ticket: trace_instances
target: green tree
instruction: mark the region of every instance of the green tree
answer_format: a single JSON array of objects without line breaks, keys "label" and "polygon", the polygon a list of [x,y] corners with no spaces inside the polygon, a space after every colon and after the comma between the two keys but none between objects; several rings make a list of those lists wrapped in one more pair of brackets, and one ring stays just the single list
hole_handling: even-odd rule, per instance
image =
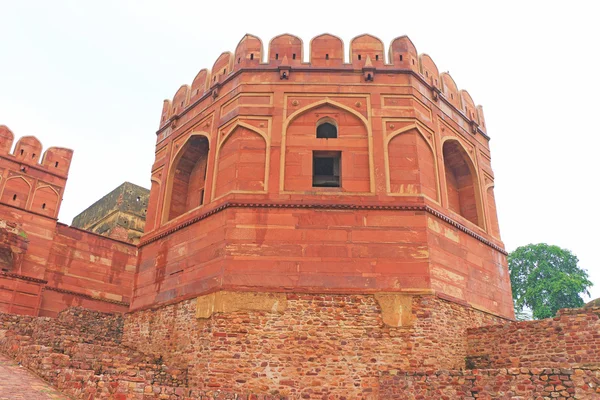
[{"label": "green tree", "polygon": [[585,305],[580,295],[589,293],[587,289],[593,285],[589,279],[586,271],[578,266],[578,258],[568,250],[555,246],[542,243],[523,246],[518,248],[509,254],[508,261],[515,309],[516,313],[522,313],[525,308],[531,309],[533,319],[541,319],[555,316],[557,311],[562,308],[576,308]]}]

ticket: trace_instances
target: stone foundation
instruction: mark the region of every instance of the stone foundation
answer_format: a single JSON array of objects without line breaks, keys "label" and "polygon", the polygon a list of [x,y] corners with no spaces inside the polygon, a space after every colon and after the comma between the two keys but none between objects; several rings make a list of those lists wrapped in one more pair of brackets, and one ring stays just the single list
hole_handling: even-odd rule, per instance
[{"label": "stone foundation", "polygon": [[242,393],[274,393],[301,398],[358,398],[378,395],[380,374],[389,370],[417,371],[465,368],[466,344],[466,328],[505,322],[504,320],[466,306],[429,295],[380,294],[376,295],[347,295],[283,294],[218,292],[156,309],[130,313],[125,316],[123,343],[146,353],[163,353],[168,364],[188,367],[189,385],[200,389]]}]

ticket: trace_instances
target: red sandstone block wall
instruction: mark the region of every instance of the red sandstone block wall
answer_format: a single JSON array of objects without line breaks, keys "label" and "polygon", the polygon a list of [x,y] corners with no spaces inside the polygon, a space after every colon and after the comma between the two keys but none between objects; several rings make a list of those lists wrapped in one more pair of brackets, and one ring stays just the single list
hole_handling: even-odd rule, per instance
[{"label": "red sandstone block wall", "polygon": [[54,316],[58,312],[67,307],[76,305],[87,306],[92,309],[100,311],[125,311],[131,299],[132,290],[136,267],[137,255],[135,246],[64,225],[58,224],[55,236],[47,259],[45,279],[49,282],[43,296],[40,315]]},{"label": "red sandstone block wall", "polygon": [[494,326],[472,329],[467,332],[467,354],[470,364],[476,368],[496,368],[519,367],[554,368],[584,366],[589,367],[593,366],[600,367],[600,308],[586,309],[562,310],[556,317],[537,321],[526,321]]},{"label": "red sandstone block wall", "polygon": [[5,313],[38,316],[40,304],[40,298],[42,287],[40,283],[28,281],[5,274],[0,274],[0,313]]}]

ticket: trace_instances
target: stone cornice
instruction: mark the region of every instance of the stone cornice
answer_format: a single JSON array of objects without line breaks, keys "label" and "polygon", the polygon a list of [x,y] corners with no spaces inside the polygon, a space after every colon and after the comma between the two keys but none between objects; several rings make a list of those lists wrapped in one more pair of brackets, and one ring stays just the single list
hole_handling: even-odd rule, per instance
[{"label": "stone cornice", "polygon": [[307,203],[269,203],[263,202],[259,203],[249,202],[226,202],[202,214],[196,216],[153,235],[140,241],[139,248],[158,240],[171,234],[228,208],[296,208],[303,209],[366,210],[405,211],[424,211],[442,220],[499,252],[505,255],[509,254],[503,248],[488,240],[474,231],[427,205],[422,204],[408,205],[381,205],[347,204]]},{"label": "stone cornice", "polygon": [[46,286],[43,290],[56,292],[60,293],[73,295],[78,297],[82,297],[91,300],[95,301],[99,301],[109,303],[120,305],[127,307],[129,307],[129,303],[124,302],[120,301],[103,298],[100,298],[85,294],[63,289]]},{"label": "stone cornice", "polygon": [[14,273],[0,271],[0,276],[3,276],[16,279],[32,282],[44,284],[48,284],[48,281],[42,279],[30,277]]}]

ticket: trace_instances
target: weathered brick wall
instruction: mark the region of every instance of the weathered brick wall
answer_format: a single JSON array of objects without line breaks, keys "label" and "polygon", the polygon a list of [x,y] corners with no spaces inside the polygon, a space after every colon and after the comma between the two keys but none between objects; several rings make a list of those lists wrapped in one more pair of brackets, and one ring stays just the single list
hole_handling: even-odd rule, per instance
[{"label": "weathered brick wall", "polygon": [[382,373],[379,383],[381,399],[439,400],[444,399],[450,400],[459,399],[467,400],[516,399],[600,399],[600,369],[596,368],[559,369],[555,368],[511,368],[507,369],[453,371],[447,371],[416,373],[403,373],[396,371],[387,371]]},{"label": "weathered brick wall", "polygon": [[65,393],[80,399],[110,398],[117,399],[140,399],[158,398],[162,395],[168,396],[163,398],[185,399],[190,396],[191,390],[187,388],[187,372],[185,368],[179,369],[166,366],[159,355],[142,353],[120,345],[123,321],[121,316],[101,313],[78,308],[72,308],[59,314],[58,318],[37,317],[29,317],[17,315],[0,314],[0,351],[14,358]]},{"label": "weathered brick wall", "polygon": [[479,368],[532,367],[552,368],[600,366],[600,307],[587,309],[561,310],[556,317],[537,321],[529,321],[471,329],[467,333],[469,362],[472,367]]},{"label": "weathered brick wall", "polygon": [[[403,319],[410,326],[390,327],[383,322],[382,308],[373,295],[350,295],[278,294],[282,297],[275,312],[268,310],[247,312],[243,310],[214,314],[208,319],[196,318],[199,299],[193,299],[157,309],[130,313],[125,316],[124,343],[141,351],[152,353],[162,352],[169,363],[189,366],[189,385],[200,389],[236,392],[277,393],[308,398],[321,398],[325,396],[343,396],[355,398],[377,394],[379,373],[387,369],[420,370],[451,369],[464,368],[466,345],[465,328],[502,322],[502,320],[476,310],[432,296],[415,296],[410,305],[411,313]],[[235,302],[236,297],[227,297],[222,302]]]}]

